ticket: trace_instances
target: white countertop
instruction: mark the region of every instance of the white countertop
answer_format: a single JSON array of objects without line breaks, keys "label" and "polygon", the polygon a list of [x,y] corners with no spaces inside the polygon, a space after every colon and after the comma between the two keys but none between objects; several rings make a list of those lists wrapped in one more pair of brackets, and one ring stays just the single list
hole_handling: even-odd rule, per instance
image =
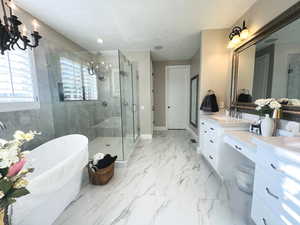
[{"label": "white countertop", "polygon": [[217,113],[215,114],[200,114],[200,119],[208,119],[212,121],[223,127],[241,127],[250,126],[251,121],[246,120],[242,119],[237,119],[230,117],[225,116],[223,113]]},{"label": "white countertop", "polygon": [[277,137],[264,137],[258,136],[254,138],[253,137],[252,141],[254,144],[259,145],[268,149],[271,149],[275,151],[277,155],[285,156],[286,157],[293,161],[300,163],[300,137],[285,137],[281,136]]},{"label": "white countertop", "polygon": [[297,163],[300,163],[300,137],[287,137],[283,136],[271,137],[264,137],[251,133],[247,131],[227,131],[225,134],[225,138],[227,136],[236,140],[241,143],[248,148],[248,150],[254,153],[256,152],[258,146],[274,151],[274,155],[275,154],[293,161]]}]

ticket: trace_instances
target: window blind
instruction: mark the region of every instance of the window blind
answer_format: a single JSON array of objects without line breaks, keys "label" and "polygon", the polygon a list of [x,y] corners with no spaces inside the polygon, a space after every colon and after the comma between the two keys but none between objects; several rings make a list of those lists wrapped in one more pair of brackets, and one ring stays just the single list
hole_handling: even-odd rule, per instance
[{"label": "window blind", "polygon": [[83,100],[83,89],[82,82],[81,69],[81,65],[78,63],[66,58],[62,57],[60,58],[61,72],[63,87],[64,99],[67,100]]},{"label": "window blind", "polygon": [[29,51],[18,50],[8,51],[5,55],[0,55],[0,103],[27,102],[34,102],[35,100],[32,71],[32,63],[31,56]]},{"label": "window blind", "polygon": [[84,86],[85,100],[97,100],[98,98],[97,81],[96,75],[91,75],[88,73],[88,69],[87,66],[83,66],[83,74]]}]

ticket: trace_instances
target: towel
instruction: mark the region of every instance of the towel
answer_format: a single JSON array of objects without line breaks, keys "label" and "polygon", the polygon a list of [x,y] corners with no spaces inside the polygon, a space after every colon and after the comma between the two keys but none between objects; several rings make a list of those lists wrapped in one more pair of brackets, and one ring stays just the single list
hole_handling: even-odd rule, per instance
[{"label": "towel", "polygon": [[249,94],[241,93],[238,97],[238,102],[249,103],[253,102],[252,101],[252,96]]},{"label": "towel", "polygon": [[200,109],[206,112],[218,112],[219,110],[219,109],[216,96],[215,94],[210,94],[212,95],[207,95],[204,99],[201,105]]},{"label": "towel", "polygon": [[106,154],[108,155],[105,155],[103,159],[99,160],[96,166],[97,166],[98,169],[102,169],[107,167],[109,166],[116,161],[117,157],[117,156],[112,157],[110,154]]}]

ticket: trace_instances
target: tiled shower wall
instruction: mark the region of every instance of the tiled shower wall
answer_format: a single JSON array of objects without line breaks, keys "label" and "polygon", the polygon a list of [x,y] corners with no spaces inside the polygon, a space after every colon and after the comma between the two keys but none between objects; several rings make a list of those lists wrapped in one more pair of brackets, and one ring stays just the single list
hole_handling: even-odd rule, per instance
[{"label": "tiled shower wall", "polygon": [[[86,135],[91,140],[97,136],[94,126],[100,123],[109,117],[114,116],[120,116],[120,98],[114,98],[113,102],[109,98],[108,89],[104,89],[105,82],[98,81],[99,95],[98,101],[59,102],[57,83],[60,79],[60,66],[58,62],[59,56],[63,56],[70,55],[75,56],[83,60],[89,60],[91,56],[87,51],[50,28],[46,24],[41,24],[41,30],[40,31],[43,36],[40,46],[34,50],[35,65],[37,74],[38,87],[40,104],[40,108],[36,110],[32,110],[9,112],[0,112],[0,120],[7,126],[7,130],[0,131],[0,138],[11,139],[15,130],[21,130],[26,131],[31,130],[35,130],[43,134],[37,137],[27,148],[31,149],[56,137],[69,134],[77,133]],[[21,11],[23,20],[31,21],[33,18],[28,14]],[[104,107],[102,104],[103,100],[109,102],[108,106]]]}]

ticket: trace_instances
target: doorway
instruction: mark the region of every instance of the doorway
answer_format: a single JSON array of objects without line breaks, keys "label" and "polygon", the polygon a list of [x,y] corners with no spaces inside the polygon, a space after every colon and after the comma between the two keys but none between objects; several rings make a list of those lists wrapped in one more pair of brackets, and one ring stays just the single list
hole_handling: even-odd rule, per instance
[{"label": "doorway", "polygon": [[166,129],[186,129],[188,125],[188,113],[189,103],[188,99],[189,97],[188,92],[189,88],[190,66],[185,65],[181,66],[167,66],[166,69]]}]

